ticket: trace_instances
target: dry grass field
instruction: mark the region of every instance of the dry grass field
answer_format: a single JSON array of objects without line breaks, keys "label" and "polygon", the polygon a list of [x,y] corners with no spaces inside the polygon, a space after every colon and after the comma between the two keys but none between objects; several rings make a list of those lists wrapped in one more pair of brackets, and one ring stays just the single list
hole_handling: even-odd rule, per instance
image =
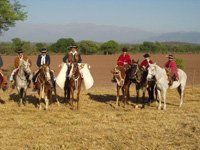
[{"label": "dry grass field", "polygon": [[[114,64],[117,56],[83,56],[84,60],[92,66],[91,70],[95,80],[95,86],[91,89],[87,91],[83,89],[80,99],[80,110],[71,110],[67,104],[63,103],[59,106],[55,103],[51,104],[48,111],[42,110],[40,111],[36,109],[37,95],[28,91],[27,102],[27,106],[18,107],[17,102],[18,98],[15,91],[9,95],[10,91],[4,92],[0,91],[0,114],[1,118],[0,125],[0,149],[57,149],[118,149],[164,149],[191,149],[195,150],[200,149],[200,88],[191,86],[191,80],[187,87],[183,106],[179,109],[179,100],[178,93],[174,90],[169,90],[167,97],[167,111],[157,110],[155,102],[148,106],[146,105],[144,109],[135,109],[133,106],[135,92],[133,85],[131,88],[131,97],[130,104],[125,109],[121,106],[115,107],[115,87],[110,81],[111,77],[110,70]],[[191,59],[186,55],[186,71],[190,76],[190,70],[195,69],[200,71],[200,67],[195,66],[198,61],[199,56],[192,55]],[[61,60],[62,56],[52,56],[52,68],[59,72],[57,67],[60,62],[55,60]],[[13,56],[3,56],[4,61],[6,61],[4,68],[9,67],[12,63]],[[58,90],[59,100],[62,101],[63,91]],[[196,84],[199,80],[199,77],[196,77]],[[32,56],[33,62],[36,56]],[[158,63],[162,63],[161,58]],[[193,79],[189,76],[189,80]],[[36,68],[33,65],[33,70]],[[157,56],[151,56],[154,58]]]}]

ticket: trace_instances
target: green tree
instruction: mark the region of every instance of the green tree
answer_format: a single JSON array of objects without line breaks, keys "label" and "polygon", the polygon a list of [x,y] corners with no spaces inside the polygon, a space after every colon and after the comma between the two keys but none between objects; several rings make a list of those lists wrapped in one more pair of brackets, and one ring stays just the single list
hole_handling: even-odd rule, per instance
[{"label": "green tree", "polygon": [[12,4],[10,0],[0,0],[0,33],[4,32],[2,31],[7,31],[9,28],[14,26],[16,22],[17,21],[21,20],[22,21],[26,19],[27,15],[26,11],[25,13],[23,9],[24,6],[19,3],[19,1],[15,0],[14,1]]},{"label": "green tree", "polygon": [[98,46],[92,41],[86,40],[84,40],[79,43],[80,50],[82,54],[87,54],[85,55],[89,54],[93,54],[98,52]]},{"label": "green tree", "polygon": [[35,45],[38,52],[41,48],[44,48],[46,46],[45,43],[36,43]]},{"label": "green tree", "polygon": [[113,54],[117,52],[119,52],[120,48],[120,45],[115,41],[112,40],[108,41],[104,43],[100,46],[101,51],[105,54]]},{"label": "green tree", "polygon": [[19,38],[16,38],[12,39],[12,49],[15,51],[22,48],[24,44],[24,42]]},{"label": "green tree", "polygon": [[67,52],[69,49],[68,50],[69,46],[76,44],[75,43],[74,39],[70,38],[62,38],[58,40],[56,40],[58,41],[50,46],[50,50],[57,53],[58,52]]}]

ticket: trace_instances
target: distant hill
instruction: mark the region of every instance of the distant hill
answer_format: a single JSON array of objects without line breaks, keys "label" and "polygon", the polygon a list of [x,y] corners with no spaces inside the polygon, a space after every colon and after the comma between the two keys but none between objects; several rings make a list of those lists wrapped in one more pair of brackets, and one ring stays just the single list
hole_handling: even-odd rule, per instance
[{"label": "distant hill", "polygon": [[35,24],[21,23],[16,25],[16,27],[12,28],[8,31],[3,34],[3,36],[0,36],[0,41],[9,41],[13,38],[18,37],[24,40],[27,40],[33,42],[54,42],[60,38],[67,37],[73,37],[76,41],[85,40],[90,40],[98,42],[104,42],[108,40],[115,40],[121,43],[141,43],[144,41],[153,41],[166,42],[170,41],[183,42],[196,43],[200,43],[200,32],[181,32],[167,33],[161,34],[150,32],[144,30],[128,27],[122,27],[107,25],[100,25],[83,23],[77,24],[79,23],[73,23],[64,25],[50,24]]},{"label": "distant hill", "polygon": [[200,43],[200,32],[173,32],[175,33],[170,33],[160,34],[162,35],[152,37],[147,39],[147,41],[158,41],[162,42],[169,41],[184,42],[189,43]]}]

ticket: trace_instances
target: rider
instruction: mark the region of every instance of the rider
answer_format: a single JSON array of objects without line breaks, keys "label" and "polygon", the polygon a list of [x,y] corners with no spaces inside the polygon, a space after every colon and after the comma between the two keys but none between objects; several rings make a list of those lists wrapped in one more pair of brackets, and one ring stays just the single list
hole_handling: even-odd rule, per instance
[{"label": "rider", "polygon": [[165,66],[164,66],[167,72],[168,77],[169,81],[169,86],[171,86],[173,82],[173,81],[177,81],[178,80],[178,76],[177,67],[176,63],[172,54],[170,54],[166,57],[169,59],[165,64]]},{"label": "rider", "polygon": [[[50,57],[47,53],[48,50],[46,48],[42,48],[41,50],[40,48],[40,54],[38,56],[37,60],[37,64],[38,68],[39,68],[44,65],[49,66],[50,66]],[[53,88],[54,83],[55,85],[55,80],[54,71],[52,70],[50,70],[51,82],[52,83],[51,85]],[[37,77],[39,73],[39,69],[38,69],[33,77],[34,89],[33,88],[34,92],[36,89],[35,85],[37,78]]]},{"label": "rider", "polygon": [[[73,45],[69,47],[70,49],[70,50],[67,55],[65,55],[64,59],[63,57],[63,62],[67,64],[70,69],[70,67],[71,63],[81,63],[82,61],[81,55],[79,54],[77,50],[77,46],[75,45]],[[65,85],[68,87],[64,87],[67,89],[67,99],[70,99],[70,84],[68,75],[69,75],[70,70],[69,68],[67,72],[67,77]]]},{"label": "rider", "polygon": [[[25,60],[26,62],[28,59],[28,57],[24,55],[24,51],[22,49],[18,49],[20,50],[17,50],[17,54],[19,54],[15,57],[14,62],[14,67],[16,68],[12,71],[9,81],[10,79],[10,81],[14,86],[14,77],[19,69],[19,65],[21,60]],[[30,83],[29,77],[27,74],[27,79],[29,82]],[[31,66],[31,62],[29,58],[29,62]]]},{"label": "rider", "polygon": [[73,45],[68,48],[70,48],[70,52],[66,55],[65,56],[63,59],[63,62],[66,63],[75,63],[73,62],[81,63],[82,61],[81,55],[79,54],[77,50],[77,46],[75,45]]},{"label": "rider", "polygon": [[140,65],[146,72],[149,66],[149,64],[153,64],[153,61],[150,59],[150,55],[147,53],[143,55],[144,59],[141,63]]},{"label": "rider", "polygon": [[[127,48],[122,48],[122,52],[118,58],[117,62],[117,66],[120,66],[125,68],[125,71],[132,63],[132,62],[130,54],[126,52],[128,51]],[[114,78],[110,81],[115,82],[116,82],[116,80],[114,76],[112,77]]]}]

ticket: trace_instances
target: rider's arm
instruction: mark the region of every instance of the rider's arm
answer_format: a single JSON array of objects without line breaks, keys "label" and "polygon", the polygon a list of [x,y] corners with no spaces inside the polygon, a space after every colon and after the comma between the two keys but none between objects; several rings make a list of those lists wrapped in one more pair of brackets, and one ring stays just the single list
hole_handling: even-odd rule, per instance
[{"label": "rider's arm", "polygon": [[40,67],[41,65],[41,59],[40,55],[38,55],[37,62],[37,66]]},{"label": "rider's arm", "polygon": [[47,55],[47,60],[46,65],[49,66],[50,66],[50,64],[51,60],[49,55]]},{"label": "rider's arm", "polygon": [[80,63],[82,62],[82,59],[80,54],[78,54],[78,58],[77,62]]}]

